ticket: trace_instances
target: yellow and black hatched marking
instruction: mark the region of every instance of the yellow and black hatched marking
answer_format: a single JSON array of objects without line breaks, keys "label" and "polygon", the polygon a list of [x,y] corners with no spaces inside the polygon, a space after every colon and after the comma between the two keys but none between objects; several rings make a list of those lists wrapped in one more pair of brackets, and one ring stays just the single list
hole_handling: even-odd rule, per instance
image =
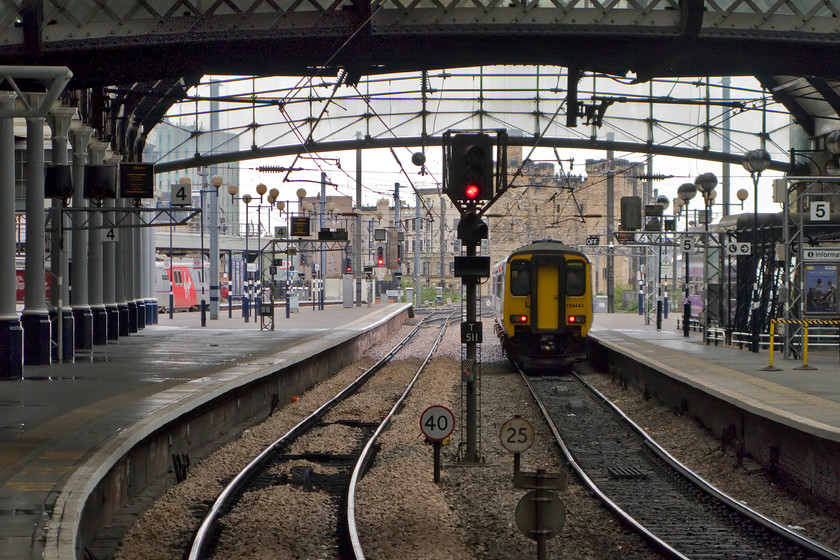
[{"label": "yellow and black hatched marking", "polygon": [[776,324],[792,324],[809,326],[818,325],[840,325],[840,319],[773,319],[772,321]]}]

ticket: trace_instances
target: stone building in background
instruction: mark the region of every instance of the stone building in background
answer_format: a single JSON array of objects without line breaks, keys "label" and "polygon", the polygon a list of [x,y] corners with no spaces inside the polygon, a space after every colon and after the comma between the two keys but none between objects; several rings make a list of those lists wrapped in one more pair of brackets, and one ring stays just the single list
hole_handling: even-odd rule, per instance
[{"label": "stone building in background", "polygon": [[[604,246],[616,240],[607,240],[607,183],[609,174],[614,176],[613,212],[614,220],[613,229],[617,231],[620,217],[620,200],[622,196],[642,196],[642,181],[637,178],[643,171],[642,165],[623,159],[610,160],[586,160],[584,173],[576,174],[574,166],[565,160],[562,165],[548,162],[537,163],[526,161],[521,172],[505,194],[500,197],[487,214],[490,227],[489,243],[491,262],[496,262],[513,251],[533,241],[550,238],[561,241],[573,247],[585,247],[587,237],[598,236],[599,244]],[[634,285],[639,263],[628,257],[616,256],[614,260],[616,285]],[[590,255],[594,267],[593,280],[596,293],[606,291],[607,258]],[[522,164],[523,148],[511,147],[508,151],[508,173],[510,177]]]}]

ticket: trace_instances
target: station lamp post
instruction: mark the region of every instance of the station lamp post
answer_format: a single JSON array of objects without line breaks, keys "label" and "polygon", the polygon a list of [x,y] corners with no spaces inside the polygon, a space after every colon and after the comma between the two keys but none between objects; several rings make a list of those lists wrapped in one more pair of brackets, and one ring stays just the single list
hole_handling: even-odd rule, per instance
[{"label": "station lamp post", "polygon": [[[675,226],[675,231],[686,202],[678,196],[673,199],[673,207]],[[677,254],[679,247],[679,243],[674,243],[673,259],[672,286],[673,290],[677,290],[678,280]]]},{"label": "station lamp post", "polygon": [[[232,318],[233,287],[233,263],[232,254],[229,253],[228,283],[228,318]],[[238,185],[228,185],[228,192],[232,199],[233,200],[238,191]],[[238,211],[237,216],[238,218]]]},{"label": "station lamp post", "polygon": [[[261,212],[263,197],[267,193],[268,189],[265,184],[259,183],[256,187],[256,191],[259,197],[259,204],[257,204],[257,246],[256,267],[256,280],[252,280],[252,291],[255,295],[255,300],[261,303],[262,299],[261,291],[262,277],[262,261],[261,232]],[[255,312],[255,322],[257,321]]]},{"label": "station lamp post", "polygon": [[701,193],[704,201],[704,249],[703,253],[704,257],[703,268],[703,331],[704,341],[706,340],[709,323],[709,294],[708,267],[711,244],[709,240],[709,224],[711,220],[711,210],[714,199],[716,195],[715,189],[718,183],[717,177],[712,173],[704,173],[695,178],[695,184]]},{"label": "station lamp post", "polygon": [[[664,222],[664,216],[660,216],[659,221],[659,230],[657,240],[658,258],[657,275],[657,283],[656,326],[657,330],[661,330],[662,326],[663,310],[662,283],[662,246],[661,241]],[[669,198],[664,195],[660,195],[655,202],[657,205],[661,206],[663,214],[670,204]]]},{"label": "station lamp post", "polygon": [[[684,255],[685,265],[684,288],[683,323],[683,333],[684,337],[689,337],[689,326],[691,311],[691,306],[689,298],[690,293],[689,284],[689,252],[685,250]],[[678,196],[682,201],[686,214],[685,227],[686,237],[688,234],[689,225],[688,220],[688,209],[690,200],[696,196],[697,190],[696,186],[691,183],[685,183],[678,188]]]},{"label": "station lamp post", "polygon": [[758,253],[757,235],[758,231],[758,184],[761,173],[769,167],[771,160],[769,153],[762,148],[744,153],[742,164],[743,168],[750,173],[754,188],[754,200],[753,229],[751,239],[751,258],[753,265],[751,269],[753,276],[753,291],[751,315],[751,330],[752,338],[751,351],[757,353],[759,349],[760,330],[759,321],[760,309],[758,275],[758,267],[762,265]]},{"label": "station lamp post", "polygon": [[244,277],[244,283],[243,288],[245,292],[242,299],[242,312],[245,323],[249,322],[250,314],[251,295],[251,290],[249,282],[248,264],[249,244],[249,220],[248,216],[249,206],[253,198],[250,194],[245,194],[241,197],[235,197],[238,192],[238,187],[234,185],[228,186],[228,191],[231,196],[232,200],[242,200],[246,206],[245,239],[244,264],[245,264]]},{"label": "station lamp post", "polygon": [[210,192],[212,197],[210,217],[210,273],[210,320],[218,320],[219,310],[220,283],[219,264],[219,215],[218,192],[223,183],[223,178],[217,174],[210,178],[210,183],[213,188]]}]

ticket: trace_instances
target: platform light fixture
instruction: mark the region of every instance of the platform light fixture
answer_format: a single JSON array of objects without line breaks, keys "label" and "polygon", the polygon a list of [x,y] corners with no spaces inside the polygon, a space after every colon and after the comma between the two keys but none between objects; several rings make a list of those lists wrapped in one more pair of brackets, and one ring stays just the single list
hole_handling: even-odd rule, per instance
[{"label": "platform light fixture", "polygon": [[711,220],[711,214],[712,204],[716,194],[715,189],[718,183],[716,175],[708,172],[700,175],[695,179],[695,184],[702,195],[704,203],[704,213],[703,217],[704,229],[704,238],[703,285],[703,332],[704,340],[706,339],[709,322],[709,305],[708,272],[709,250],[710,245],[709,238],[709,224]]},{"label": "platform light fixture", "polygon": [[[689,325],[691,309],[691,305],[689,299],[689,254],[686,250],[684,254],[685,265],[684,288],[685,299],[683,309],[683,333],[684,337],[689,337]],[[685,230],[687,235],[689,226],[689,203],[697,195],[697,188],[695,184],[691,183],[684,183],[678,189],[678,198],[682,200],[682,204],[685,208]]]},{"label": "platform light fixture", "polygon": [[754,203],[751,257],[754,266],[752,268],[754,276],[751,316],[752,338],[751,351],[757,354],[759,345],[759,330],[758,321],[759,317],[758,280],[757,266],[760,262],[757,253],[757,239],[758,225],[757,221],[758,211],[758,184],[761,173],[769,167],[771,160],[769,153],[765,149],[750,150],[743,155],[742,166],[750,173],[754,188]]}]

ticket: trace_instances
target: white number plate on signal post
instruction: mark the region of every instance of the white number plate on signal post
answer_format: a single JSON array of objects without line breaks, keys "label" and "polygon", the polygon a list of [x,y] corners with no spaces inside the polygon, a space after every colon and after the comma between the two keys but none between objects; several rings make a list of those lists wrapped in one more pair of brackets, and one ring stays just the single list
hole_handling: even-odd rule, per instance
[{"label": "white number plate on signal post", "polygon": [[450,436],[454,429],[454,415],[447,407],[436,405],[428,408],[422,413],[420,421],[422,433],[431,441],[441,441]]},{"label": "white number plate on signal post", "polygon": [[517,416],[510,419],[503,423],[500,430],[500,438],[502,446],[511,453],[522,453],[530,448],[534,440],[534,431],[532,425],[525,419]]},{"label": "white number plate on signal post", "polygon": [[686,253],[694,251],[695,242],[694,238],[688,235],[684,235],[681,239],[681,246],[682,252],[686,252]]}]

